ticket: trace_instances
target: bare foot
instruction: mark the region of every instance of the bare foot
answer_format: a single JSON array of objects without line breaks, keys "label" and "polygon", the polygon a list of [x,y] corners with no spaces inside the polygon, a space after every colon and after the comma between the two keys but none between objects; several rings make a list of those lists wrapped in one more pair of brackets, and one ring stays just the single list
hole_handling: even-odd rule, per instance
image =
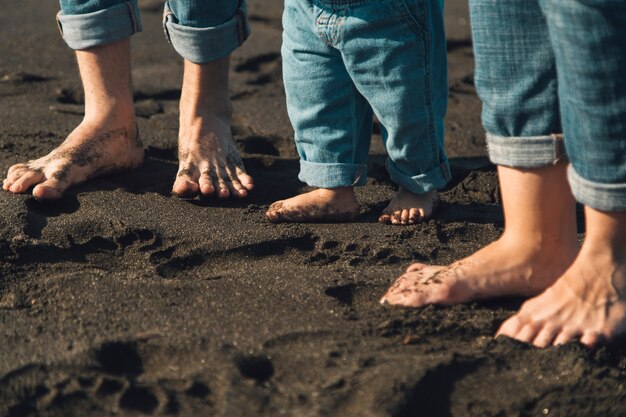
[{"label": "bare foot", "polygon": [[437,207],[439,202],[439,198],[436,190],[431,191],[422,195],[417,195],[401,187],[400,187],[389,204],[383,211],[378,221],[385,224],[401,225],[414,224],[429,219]]},{"label": "bare foot", "polygon": [[319,189],[285,200],[277,201],[271,205],[266,214],[269,220],[276,223],[281,222],[303,222],[326,221],[350,221],[355,219],[359,213],[359,205],[357,201],[352,187],[341,187],[332,189]]},{"label": "bare foot", "polygon": [[222,117],[207,112],[208,114],[191,118],[181,123],[179,142],[179,168],[172,192],[181,197],[193,197],[199,194],[206,196],[215,195],[221,198],[226,198],[232,195],[238,197],[245,197],[254,186],[252,178],[246,172],[238,149],[232,137],[229,116]]},{"label": "bare foot", "polygon": [[468,302],[472,300],[501,296],[512,296],[517,295],[526,296],[538,294],[552,284],[567,268],[574,260],[577,250],[577,245],[575,241],[565,244],[559,241],[551,248],[508,238],[503,237],[477,252],[448,266],[430,266],[418,263],[410,266],[404,275],[397,279],[380,301],[384,304],[390,304],[402,306],[419,307],[430,304],[438,304],[447,305]]},{"label": "bare foot", "polygon": [[538,296],[524,303],[519,312],[503,323],[496,336],[507,336],[542,348],[552,345],[564,344],[578,338],[583,345],[593,347],[626,331],[626,259],[621,259],[605,251],[597,251],[585,246],[573,264],[554,285]]},{"label": "bare foot", "polygon": [[15,193],[24,193],[34,186],[32,193],[35,198],[43,200],[51,200],[61,198],[66,190],[71,187],[82,183],[95,177],[115,172],[134,169],[142,164],[144,156],[144,151],[134,122],[116,126],[112,123],[105,123],[83,122],[73,131],[61,145],[44,157],[15,165],[9,168],[7,176],[3,184],[3,189]]}]

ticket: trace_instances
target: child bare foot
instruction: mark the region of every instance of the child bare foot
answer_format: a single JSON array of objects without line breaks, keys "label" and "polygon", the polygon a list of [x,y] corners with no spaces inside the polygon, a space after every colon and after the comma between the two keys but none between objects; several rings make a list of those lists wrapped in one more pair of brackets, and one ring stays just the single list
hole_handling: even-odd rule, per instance
[{"label": "child bare foot", "polygon": [[208,114],[203,117],[198,117],[181,126],[181,131],[179,139],[179,170],[173,188],[174,193],[182,197],[193,197],[199,194],[206,196],[215,195],[221,198],[232,196],[244,198],[254,186],[253,179],[246,172],[239,152],[231,134],[230,123],[226,120],[215,115]]},{"label": "child bare foot", "polygon": [[381,299],[380,303],[414,307],[419,307],[430,304],[441,304],[446,305],[467,302],[473,300],[492,297],[518,295],[522,296],[535,295],[541,292],[553,283],[567,268],[574,260],[577,250],[576,242],[552,247],[543,247],[535,245],[531,242],[522,242],[504,237],[468,257],[445,267],[414,264],[409,267],[404,275],[399,278]]},{"label": "child bare foot", "polygon": [[400,187],[393,198],[383,212],[379,218],[379,222],[386,224],[401,225],[413,224],[421,222],[428,219],[436,209],[439,202],[439,198],[436,190],[431,191],[422,195],[417,195],[409,191],[402,187]]},{"label": "child bare foot", "polygon": [[143,163],[144,151],[134,122],[116,125],[107,121],[106,123],[83,122],[73,131],[61,145],[44,157],[15,165],[9,168],[7,176],[3,184],[3,189],[15,193],[24,193],[34,186],[32,193],[35,198],[43,200],[60,199],[68,188],[82,183],[94,177],[115,172],[137,168]]},{"label": "child bare foot", "polygon": [[326,221],[350,221],[355,219],[359,213],[359,205],[357,201],[352,187],[340,187],[331,189],[319,189],[285,200],[277,201],[271,205],[266,214],[269,220],[276,223],[281,222],[303,222]]}]

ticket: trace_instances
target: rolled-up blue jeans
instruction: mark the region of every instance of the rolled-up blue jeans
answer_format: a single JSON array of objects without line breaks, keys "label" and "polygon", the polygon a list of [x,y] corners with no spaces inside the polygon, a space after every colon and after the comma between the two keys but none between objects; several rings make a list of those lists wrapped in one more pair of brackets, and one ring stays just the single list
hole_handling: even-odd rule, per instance
[{"label": "rolled-up blue jeans", "polygon": [[569,158],[568,179],[576,201],[595,209],[607,211],[626,211],[626,0],[470,0],[470,7],[476,64],[475,80],[477,91],[483,103],[483,123],[486,130],[490,158],[496,164],[523,169],[545,167]]},{"label": "rolled-up blue jeans", "polygon": [[443,187],[451,177],[443,145],[444,119],[447,108],[447,65],[445,37],[443,27],[443,4],[438,0],[286,0],[283,18],[283,72],[289,116],[295,131],[296,144],[301,160],[299,178],[310,185],[325,188],[364,184],[367,178],[366,165],[372,130],[373,113],[382,124],[382,134],[388,154],[387,167],[392,180],[413,193],[420,194]]},{"label": "rolled-up blue jeans", "polygon": [[[226,56],[242,44],[250,33],[246,15],[245,0],[168,0],[165,4],[163,25],[166,36],[176,50],[183,58],[195,63],[207,63]],[[57,16],[59,27],[64,39],[72,49],[81,50],[129,38],[133,34],[142,31],[141,20],[136,0],[60,0],[61,10]]]}]

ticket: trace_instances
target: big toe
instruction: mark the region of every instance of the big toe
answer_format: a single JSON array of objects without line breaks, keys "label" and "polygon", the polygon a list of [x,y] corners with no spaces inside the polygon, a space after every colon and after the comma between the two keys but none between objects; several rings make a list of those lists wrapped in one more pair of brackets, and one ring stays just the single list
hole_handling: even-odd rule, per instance
[{"label": "big toe", "polygon": [[35,198],[41,200],[53,200],[60,199],[63,195],[64,190],[56,188],[52,185],[45,182],[36,186],[35,186],[32,193]]},{"label": "big toe", "polygon": [[187,179],[181,178],[177,179],[172,188],[172,192],[178,196],[184,198],[190,198],[195,196],[199,193],[200,189],[199,184]]},{"label": "big toe", "polygon": [[266,216],[271,222],[279,221],[281,217],[281,213],[284,207],[284,205],[282,201],[278,201],[276,202],[275,202],[271,205],[270,206],[266,212]]}]

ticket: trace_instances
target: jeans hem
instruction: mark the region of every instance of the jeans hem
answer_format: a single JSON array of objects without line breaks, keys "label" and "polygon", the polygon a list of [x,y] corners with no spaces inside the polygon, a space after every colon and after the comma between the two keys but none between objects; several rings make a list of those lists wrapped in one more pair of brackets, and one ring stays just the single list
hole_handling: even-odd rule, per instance
[{"label": "jeans hem", "polygon": [[103,45],[128,38],[135,33],[142,32],[142,25],[136,0],[126,2],[98,11],[84,14],[66,15],[62,11],[57,14],[57,23],[62,36],[69,47],[75,50],[82,50],[97,46]]},{"label": "jeans hem", "polygon": [[228,55],[240,46],[250,36],[250,29],[247,19],[245,7],[241,7],[235,12],[235,16],[228,21],[217,26],[211,27],[199,28],[181,25],[171,11],[167,3],[165,3],[163,19],[163,28],[167,39],[181,57],[196,64],[212,62]]},{"label": "jeans hem", "polygon": [[571,164],[568,168],[568,178],[572,192],[575,198],[579,203],[597,210],[608,211],[626,211],[626,183],[614,184],[601,183],[589,180],[584,178],[577,173]]},{"label": "jeans hem", "polygon": [[516,168],[531,169],[545,167],[553,165],[561,161],[567,160],[563,138],[563,134],[555,134],[540,136],[512,137],[505,137],[487,133],[486,137],[489,156],[490,160],[495,164]]},{"label": "jeans hem", "polygon": [[302,181],[311,186],[323,188],[333,188],[349,186],[360,186],[365,185],[367,178],[367,166],[363,164],[341,163],[319,163],[301,160],[300,163],[300,172],[298,178]]},{"label": "jeans hem", "polygon": [[419,195],[424,194],[430,191],[444,188],[451,178],[451,174],[448,161],[444,160],[435,168],[425,173],[413,176],[408,175],[400,171],[392,161],[388,158],[386,166],[392,180],[400,186],[415,194]]}]

